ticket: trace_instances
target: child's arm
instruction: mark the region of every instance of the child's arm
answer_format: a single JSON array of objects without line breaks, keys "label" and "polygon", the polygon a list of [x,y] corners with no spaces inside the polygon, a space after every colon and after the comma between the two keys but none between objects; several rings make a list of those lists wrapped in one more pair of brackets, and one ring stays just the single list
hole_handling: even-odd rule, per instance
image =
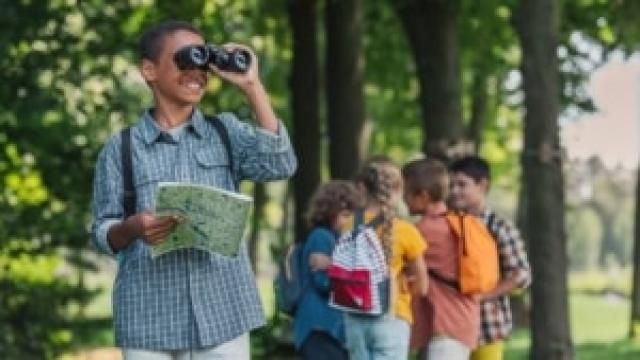
[{"label": "child's arm", "polygon": [[427,268],[426,263],[423,256],[418,256],[413,260],[408,262],[406,268],[405,273],[407,277],[411,292],[415,295],[422,296],[426,296],[428,289],[428,283]]},{"label": "child's arm", "polygon": [[268,131],[274,134],[278,134],[279,122],[269,101],[268,95],[259,77],[258,60],[253,50],[246,46],[238,44],[229,43],[224,46],[227,50],[241,49],[250,54],[250,67],[246,73],[239,73],[227,71],[222,71],[214,67],[212,70],[221,78],[235,85],[244,93],[252,108],[255,114],[258,125]]},{"label": "child's arm", "polygon": [[311,253],[309,257],[309,262],[312,273],[312,281],[313,285],[316,289],[322,293],[326,293],[329,291],[330,281],[328,276],[326,270],[331,261],[329,256],[324,253]]}]

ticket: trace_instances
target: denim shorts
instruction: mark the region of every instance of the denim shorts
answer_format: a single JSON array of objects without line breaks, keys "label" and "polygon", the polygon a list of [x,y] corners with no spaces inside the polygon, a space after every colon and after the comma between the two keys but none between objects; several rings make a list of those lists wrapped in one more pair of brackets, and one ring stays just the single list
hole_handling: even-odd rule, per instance
[{"label": "denim shorts", "polygon": [[410,327],[409,323],[392,315],[385,315],[377,317],[372,317],[360,315],[355,315],[345,314],[345,325],[346,345],[350,355],[350,360],[398,360],[407,359],[408,355],[410,332]]}]

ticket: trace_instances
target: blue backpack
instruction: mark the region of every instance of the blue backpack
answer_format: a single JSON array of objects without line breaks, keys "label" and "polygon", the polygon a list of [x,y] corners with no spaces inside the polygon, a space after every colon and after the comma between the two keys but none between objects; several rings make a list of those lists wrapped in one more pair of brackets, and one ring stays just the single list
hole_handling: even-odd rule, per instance
[{"label": "blue backpack", "polygon": [[306,287],[302,273],[302,264],[304,243],[300,244],[294,243],[288,247],[287,253],[284,259],[279,265],[279,272],[274,281],[274,285],[277,309],[291,316],[294,316],[304,293]]}]

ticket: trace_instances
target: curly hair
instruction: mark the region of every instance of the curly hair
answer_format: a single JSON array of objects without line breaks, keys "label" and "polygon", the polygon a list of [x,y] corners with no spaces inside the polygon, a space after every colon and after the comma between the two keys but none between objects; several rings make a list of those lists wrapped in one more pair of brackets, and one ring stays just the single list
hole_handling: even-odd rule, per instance
[{"label": "curly hair", "polygon": [[364,166],[356,178],[356,182],[360,184],[364,187],[367,202],[373,202],[381,207],[381,213],[383,220],[380,238],[385,254],[387,261],[390,261],[392,253],[392,230],[393,220],[396,215],[394,205],[394,195],[402,191],[402,176],[399,167],[392,162],[389,158],[380,156],[372,158],[366,162]]},{"label": "curly hair", "polygon": [[319,187],[311,200],[306,216],[307,223],[309,227],[322,226],[330,226],[340,211],[347,210],[351,211],[361,206],[361,201],[360,196],[355,186],[352,182],[343,180],[333,180]]}]

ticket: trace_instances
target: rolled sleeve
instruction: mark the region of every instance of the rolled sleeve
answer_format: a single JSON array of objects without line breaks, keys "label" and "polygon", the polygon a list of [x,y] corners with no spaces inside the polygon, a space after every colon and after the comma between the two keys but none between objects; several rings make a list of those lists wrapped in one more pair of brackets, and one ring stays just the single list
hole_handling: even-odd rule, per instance
[{"label": "rolled sleeve", "polygon": [[233,113],[223,113],[218,116],[228,129],[234,157],[238,162],[234,170],[237,174],[236,178],[253,180],[259,182],[284,179],[293,176],[297,167],[297,161],[285,126],[279,120],[278,129],[276,133],[239,121]]},{"label": "rolled sleeve", "polygon": [[98,157],[94,179],[93,202],[93,211],[94,221],[91,228],[91,235],[92,241],[95,247],[102,252],[108,255],[116,256],[108,241],[108,230],[114,225],[122,221],[123,212],[122,195],[122,177],[120,165],[120,156],[118,148],[119,141],[114,137],[104,148]]},{"label": "rolled sleeve", "polygon": [[121,220],[113,219],[107,219],[98,224],[94,236],[94,243],[98,248],[98,249],[107,254],[112,256],[116,255],[108,241],[108,233],[110,228],[114,225],[121,223]]},{"label": "rolled sleeve", "polygon": [[258,145],[258,152],[264,153],[275,152],[286,152],[291,149],[291,145],[289,137],[287,132],[284,128],[283,124],[279,119],[278,127],[276,133],[270,131],[260,127],[256,127],[256,134]]},{"label": "rolled sleeve", "polygon": [[531,271],[524,246],[524,242],[519,232],[515,226],[509,222],[505,222],[504,225],[498,232],[498,241],[500,261],[503,274],[509,276],[515,276],[515,280],[520,289],[527,288],[531,282]]}]

